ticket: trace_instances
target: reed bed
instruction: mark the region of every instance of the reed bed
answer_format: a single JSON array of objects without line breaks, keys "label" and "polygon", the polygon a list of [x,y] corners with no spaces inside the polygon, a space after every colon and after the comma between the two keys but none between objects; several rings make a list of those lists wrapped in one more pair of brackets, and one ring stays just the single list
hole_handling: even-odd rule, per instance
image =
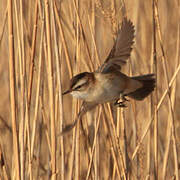
[{"label": "reed bed", "polygon": [[[180,36],[179,32],[180,12],[179,0],[165,1],[161,0],[141,1],[106,0],[108,1],[95,0],[85,1],[81,0],[51,1],[47,0],[41,1],[37,0],[31,1],[9,1],[1,1],[0,12],[1,25],[0,30],[0,52],[1,56],[0,73],[0,98],[0,179],[54,179],[76,179],[81,180],[108,179],[139,179],[174,179],[178,180],[180,176],[180,112],[179,107],[180,103],[179,86],[180,78],[179,73],[180,67],[179,54]],[[69,95],[62,97],[62,92],[67,89],[69,80],[74,75],[84,71],[94,71],[104,61],[113,45],[116,33],[121,24],[122,19],[127,16],[135,26],[135,42],[131,56],[123,71],[130,76],[151,73],[155,73],[157,82],[155,91],[142,102],[130,101],[127,108],[118,108],[108,103],[99,106],[82,117],[75,128],[64,136],[59,135],[65,125],[73,122],[76,118],[82,102],[74,99]]]}]

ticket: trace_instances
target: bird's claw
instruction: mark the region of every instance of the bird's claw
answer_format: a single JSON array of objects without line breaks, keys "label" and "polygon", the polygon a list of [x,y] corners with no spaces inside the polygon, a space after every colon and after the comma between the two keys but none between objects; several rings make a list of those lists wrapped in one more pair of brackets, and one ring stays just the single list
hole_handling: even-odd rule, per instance
[{"label": "bird's claw", "polygon": [[124,108],[128,106],[123,103],[125,102],[115,102],[114,105],[118,107]]},{"label": "bird's claw", "polygon": [[126,101],[130,101],[128,99],[127,100],[125,96],[121,96],[121,98],[117,100],[114,104],[115,105],[118,107],[122,107],[123,108],[127,107],[125,104]]}]

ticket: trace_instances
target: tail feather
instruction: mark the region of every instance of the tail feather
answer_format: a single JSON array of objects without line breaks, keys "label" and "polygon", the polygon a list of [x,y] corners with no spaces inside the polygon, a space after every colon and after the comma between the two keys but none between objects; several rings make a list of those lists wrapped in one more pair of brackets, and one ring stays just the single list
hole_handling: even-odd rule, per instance
[{"label": "tail feather", "polygon": [[138,100],[142,100],[146,97],[154,90],[155,86],[155,81],[154,74],[148,74],[146,75],[131,77],[132,79],[140,81],[143,85],[144,86],[140,88],[135,91],[128,94],[127,96],[128,96],[134,99]]}]

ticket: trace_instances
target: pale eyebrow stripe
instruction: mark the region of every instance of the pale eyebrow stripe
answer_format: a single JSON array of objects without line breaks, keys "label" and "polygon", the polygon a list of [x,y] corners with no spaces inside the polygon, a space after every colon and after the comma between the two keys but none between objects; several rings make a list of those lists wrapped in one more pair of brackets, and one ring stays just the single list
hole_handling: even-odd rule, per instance
[{"label": "pale eyebrow stripe", "polygon": [[87,80],[83,79],[82,79],[78,81],[73,88],[74,89],[75,89],[79,86],[81,86],[87,83]]}]

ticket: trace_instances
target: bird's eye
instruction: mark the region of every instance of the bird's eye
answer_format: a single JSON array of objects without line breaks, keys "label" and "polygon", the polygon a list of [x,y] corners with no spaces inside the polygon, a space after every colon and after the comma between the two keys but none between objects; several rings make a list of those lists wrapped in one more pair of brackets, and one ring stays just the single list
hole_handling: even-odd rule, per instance
[{"label": "bird's eye", "polygon": [[73,89],[76,90],[77,90],[81,88],[83,86],[81,85],[80,85],[75,88]]}]

